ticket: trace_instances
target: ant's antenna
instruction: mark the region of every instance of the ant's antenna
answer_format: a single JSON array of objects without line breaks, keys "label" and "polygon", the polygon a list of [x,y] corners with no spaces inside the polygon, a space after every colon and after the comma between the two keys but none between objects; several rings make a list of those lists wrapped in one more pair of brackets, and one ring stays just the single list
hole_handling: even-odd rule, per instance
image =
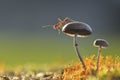
[{"label": "ant's antenna", "polygon": [[52,25],[44,25],[46,26],[42,26],[42,28],[46,28],[47,27],[54,26]]}]

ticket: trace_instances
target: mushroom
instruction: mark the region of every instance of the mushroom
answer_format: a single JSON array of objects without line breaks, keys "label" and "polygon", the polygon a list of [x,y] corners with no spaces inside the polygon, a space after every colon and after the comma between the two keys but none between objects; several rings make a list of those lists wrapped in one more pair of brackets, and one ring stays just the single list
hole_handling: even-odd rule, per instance
[{"label": "mushroom", "polygon": [[91,27],[87,24],[82,22],[74,21],[75,22],[70,22],[64,25],[62,29],[62,32],[69,36],[74,37],[74,41],[73,39],[74,43],[75,50],[77,54],[77,55],[82,63],[84,70],[86,70],[86,67],[84,62],[78,49],[78,46],[77,37],[86,37],[92,33],[92,31]]},{"label": "mushroom", "polygon": [[99,63],[100,57],[101,49],[104,48],[108,47],[109,44],[106,40],[102,39],[96,39],[93,44],[95,47],[98,47],[98,51],[97,62],[97,67],[96,71],[100,70],[99,69]]}]

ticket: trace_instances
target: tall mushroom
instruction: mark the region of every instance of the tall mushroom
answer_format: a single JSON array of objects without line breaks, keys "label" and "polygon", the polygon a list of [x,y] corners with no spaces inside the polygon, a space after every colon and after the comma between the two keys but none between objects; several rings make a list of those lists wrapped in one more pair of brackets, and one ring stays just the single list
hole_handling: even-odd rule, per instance
[{"label": "tall mushroom", "polygon": [[65,34],[69,36],[74,37],[74,42],[75,50],[77,54],[77,55],[82,63],[84,70],[86,70],[86,67],[84,62],[78,49],[78,46],[77,37],[86,37],[92,33],[92,31],[91,27],[87,24],[82,22],[74,21],[75,22],[70,22],[64,25],[62,29],[62,30]]},{"label": "tall mushroom", "polygon": [[96,71],[100,70],[99,69],[99,63],[100,59],[101,49],[104,48],[108,47],[109,44],[106,40],[102,39],[96,39],[93,44],[95,47],[98,47],[98,52],[97,61],[97,65],[96,63],[97,67]]}]

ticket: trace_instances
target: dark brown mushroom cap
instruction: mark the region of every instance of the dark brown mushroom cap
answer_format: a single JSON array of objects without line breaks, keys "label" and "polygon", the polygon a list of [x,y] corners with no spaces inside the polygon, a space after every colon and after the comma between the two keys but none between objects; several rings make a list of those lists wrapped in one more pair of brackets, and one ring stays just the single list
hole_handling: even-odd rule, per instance
[{"label": "dark brown mushroom cap", "polygon": [[92,32],[92,31],[91,27],[87,24],[82,22],[74,21],[75,22],[70,22],[64,25],[62,29],[63,32],[67,35],[74,37],[75,35],[76,33],[78,37],[85,37],[91,34]]},{"label": "dark brown mushroom cap", "polygon": [[109,44],[106,40],[102,39],[96,39],[93,44],[94,46],[104,48],[108,47]]}]

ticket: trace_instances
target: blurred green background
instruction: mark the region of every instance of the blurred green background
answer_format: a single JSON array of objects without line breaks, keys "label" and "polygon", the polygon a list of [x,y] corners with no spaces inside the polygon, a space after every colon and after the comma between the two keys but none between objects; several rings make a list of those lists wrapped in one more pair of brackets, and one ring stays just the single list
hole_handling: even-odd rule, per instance
[{"label": "blurred green background", "polygon": [[[12,65],[29,64],[40,64],[42,65],[47,64],[47,65],[59,63],[60,64],[70,63],[73,61],[78,60],[78,58],[74,49],[73,44],[73,38],[65,35],[63,33],[59,34],[58,35],[57,31],[54,31],[54,34],[45,35],[46,32],[47,34],[47,30],[45,28],[44,30],[46,31],[42,33],[44,34],[34,34],[34,33],[30,35],[31,34],[27,35],[23,34],[21,35],[23,36],[14,34],[11,35],[7,34],[5,36],[5,34],[1,36],[0,44],[0,60],[1,62],[6,64],[7,65]],[[108,48],[102,50],[104,56],[105,55],[109,55],[120,56],[119,51],[119,42],[120,38],[117,36],[112,36],[111,38],[111,35],[99,36],[94,35],[94,32],[93,35],[90,36],[85,38],[78,38],[79,46],[80,51],[82,56],[89,56],[93,54],[97,55],[97,48],[93,46],[93,42],[95,39],[100,38],[106,39],[109,43],[110,44]]]},{"label": "blurred green background", "polygon": [[73,45],[73,38],[65,35],[61,32],[61,34],[58,34],[58,32],[52,29],[52,26],[47,28],[42,28],[40,27],[45,25],[52,24],[56,24],[57,22],[57,18],[59,17],[63,19],[66,17],[69,17],[75,20],[84,22],[89,24],[93,30],[93,34],[86,38],[79,38],[79,48],[82,56],[88,56],[93,54],[97,55],[97,50],[98,49],[93,46],[93,41],[98,38],[102,38],[107,40],[110,44],[108,48],[103,50],[103,55],[109,55],[120,56],[119,52],[120,50],[120,46],[119,48],[120,42],[120,35],[119,37],[120,31],[119,33],[120,27],[120,1],[118,0],[110,0],[109,2],[106,0],[102,0],[98,1],[94,0],[91,1],[87,0],[73,0],[69,1],[65,0],[55,1],[57,0],[51,0],[50,2],[46,0],[41,1],[37,0],[33,1],[34,0],[23,0],[17,1],[15,0],[11,1],[8,0],[4,1],[0,1],[0,54],[0,63],[3,63],[7,65],[33,64],[63,64],[72,62],[74,60],[78,60],[78,58],[76,55]]}]

